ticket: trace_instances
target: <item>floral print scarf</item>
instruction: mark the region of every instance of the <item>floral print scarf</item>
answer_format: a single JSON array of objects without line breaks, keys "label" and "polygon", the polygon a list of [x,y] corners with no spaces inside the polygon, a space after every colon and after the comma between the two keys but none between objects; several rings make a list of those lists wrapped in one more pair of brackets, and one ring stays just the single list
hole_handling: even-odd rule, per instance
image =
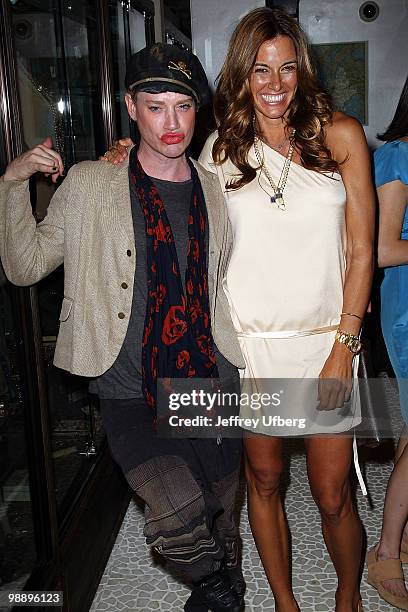
[{"label": "floral print scarf", "polygon": [[164,205],[156,187],[144,171],[136,155],[130,158],[130,176],[135,186],[145,220],[147,259],[147,303],[142,346],[142,389],[148,405],[155,409],[157,398],[157,378],[218,377],[210,320],[207,271],[206,236],[207,219],[204,196],[196,169],[189,160],[193,184],[188,221],[188,251],[184,293],[173,234]]}]

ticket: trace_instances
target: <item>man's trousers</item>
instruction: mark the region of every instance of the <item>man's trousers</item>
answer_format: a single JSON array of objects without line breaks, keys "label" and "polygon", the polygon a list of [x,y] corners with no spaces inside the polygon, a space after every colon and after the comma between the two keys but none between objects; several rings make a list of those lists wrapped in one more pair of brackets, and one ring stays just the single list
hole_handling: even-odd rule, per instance
[{"label": "man's trousers", "polygon": [[224,556],[224,545],[238,537],[235,515],[236,492],[238,487],[242,444],[240,439],[225,439],[221,441],[211,438],[159,438],[153,426],[153,412],[142,399],[100,400],[102,419],[113,458],[120,466],[130,486],[145,503],[145,522],[144,533],[147,543],[155,548],[171,566],[196,581],[218,569]]}]

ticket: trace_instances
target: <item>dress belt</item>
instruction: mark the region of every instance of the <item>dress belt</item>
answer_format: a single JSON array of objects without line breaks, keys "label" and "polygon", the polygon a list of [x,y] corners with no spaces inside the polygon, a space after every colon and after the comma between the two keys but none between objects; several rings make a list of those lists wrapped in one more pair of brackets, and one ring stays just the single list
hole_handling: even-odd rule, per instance
[{"label": "dress belt", "polygon": [[339,328],[339,324],[328,326],[323,327],[300,331],[294,330],[286,331],[264,332],[237,332],[238,337],[248,338],[252,337],[257,338],[273,339],[286,338],[291,338],[300,337],[319,334],[335,331]]}]

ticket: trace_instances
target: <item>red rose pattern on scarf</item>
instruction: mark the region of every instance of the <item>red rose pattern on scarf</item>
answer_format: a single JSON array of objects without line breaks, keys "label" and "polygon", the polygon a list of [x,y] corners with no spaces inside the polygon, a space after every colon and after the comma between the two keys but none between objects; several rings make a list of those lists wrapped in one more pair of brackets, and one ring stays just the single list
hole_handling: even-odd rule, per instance
[{"label": "red rose pattern on scarf", "polygon": [[157,378],[188,377],[218,377],[213,340],[210,328],[210,320],[206,257],[206,213],[204,197],[198,175],[193,165],[189,162],[193,184],[188,221],[188,249],[185,281],[186,295],[184,293],[173,235],[163,202],[156,187],[145,173],[134,153],[130,159],[130,177],[134,183],[145,219],[147,258],[147,278],[148,292],[145,323],[142,344],[142,382],[145,399],[152,408],[156,408],[157,396]]}]

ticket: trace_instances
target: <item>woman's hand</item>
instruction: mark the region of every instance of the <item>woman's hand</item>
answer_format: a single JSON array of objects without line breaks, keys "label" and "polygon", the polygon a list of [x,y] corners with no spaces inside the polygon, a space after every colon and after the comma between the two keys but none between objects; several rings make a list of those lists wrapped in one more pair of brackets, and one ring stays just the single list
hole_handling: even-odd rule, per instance
[{"label": "woman's hand", "polygon": [[100,160],[104,160],[117,165],[123,162],[127,157],[130,149],[133,147],[134,143],[131,138],[125,138],[114,142],[113,144],[105,154],[98,159]]},{"label": "woman's hand", "polygon": [[3,181],[23,181],[28,179],[37,172],[42,172],[47,176],[51,175],[54,183],[56,182],[59,176],[63,176],[64,169],[61,157],[52,147],[53,146],[51,138],[47,137],[41,144],[15,158],[7,167],[3,177]]},{"label": "woman's hand", "polygon": [[332,350],[319,376],[318,395],[319,405],[318,410],[332,410],[340,407],[349,400],[352,389],[352,367],[353,353],[346,347],[342,344],[336,341],[333,346]]}]

